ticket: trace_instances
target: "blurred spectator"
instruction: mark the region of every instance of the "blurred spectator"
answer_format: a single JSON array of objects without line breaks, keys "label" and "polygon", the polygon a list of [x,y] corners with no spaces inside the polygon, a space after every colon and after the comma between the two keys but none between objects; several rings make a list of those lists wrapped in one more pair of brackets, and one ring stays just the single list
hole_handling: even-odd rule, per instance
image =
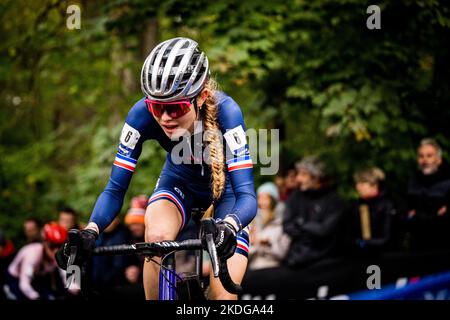
[{"label": "blurred spectator", "polygon": [[[274,182],[277,187],[277,190],[280,196],[279,199],[280,197],[279,201],[284,201],[286,200],[285,193],[285,178],[282,172],[279,172],[275,177]],[[284,197],[281,196],[283,195]]]},{"label": "blurred spectator", "polygon": [[299,188],[293,192],[287,201],[283,224],[284,231],[291,237],[291,244],[285,261],[288,266],[293,267],[299,267],[307,265],[317,261],[325,257],[335,254],[338,244],[338,229],[344,208],[343,202],[335,191],[329,174],[327,174],[325,165],[322,161],[315,157],[306,157],[296,165],[297,169],[297,181],[299,184]]},{"label": "blurred spectator", "polygon": [[67,237],[67,233],[66,229],[60,226],[56,222],[52,222],[45,225],[42,230],[42,237],[43,241],[39,243],[32,243],[25,246],[21,249],[8,267],[6,292],[8,298],[16,300],[26,300],[31,299],[52,300],[62,296],[65,292],[64,288],[65,274],[62,270],[58,268],[54,257],[57,250],[64,242]]},{"label": "blurred spectator", "polygon": [[348,226],[349,230],[350,247],[354,253],[368,253],[370,254],[380,252],[387,247],[391,237],[391,229],[393,216],[395,213],[394,207],[390,199],[388,198],[386,189],[384,184],[385,180],[385,174],[381,169],[374,167],[356,172],[354,176],[359,199],[351,204],[349,212],[349,222]]},{"label": "blurred spectator", "polygon": [[127,212],[125,219],[125,223],[130,231],[132,236],[133,242],[144,242],[145,226],[145,212],[147,205],[148,197],[144,195],[140,195],[131,199],[131,206]]},{"label": "blurred spectator", "polygon": [[[92,260],[92,283],[94,288],[101,294],[110,297],[113,287],[124,284],[126,282],[125,277],[125,270],[129,262],[129,257],[121,255],[114,255],[112,256],[94,256]],[[100,235],[96,243],[96,246],[107,246],[131,243],[129,231],[120,223],[119,217],[116,217],[113,221]]]},{"label": "blurred spectator", "polygon": [[[132,240],[133,243],[144,242],[145,226],[145,210],[147,205],[148,197],[144,195],[140,195],[131,199],[131,206],[128,211],[125,217],[125,223],[130,231]],[[144,259],[143,257],[132,256],[129,260],[129,264],[125,270],[125,278],[129,284],[140,284],[142,280],[142,276]]]},{"label": "blurred spectator", "polygon": [[8,266],[13,259],[15,251],[14,246],[11,240],[7,239],[4,233],[0,229],[0,300],[4,300],[6,298],[3,291],[3,287],[5,284],[5,278]]},{"label": "blurred spectator", "polygon": [[80,227],[78,223],[78,216],[75,210],[69,207],[67,207],[60,210],[58,216],[58,221],[59,225],[63,226],[66,230],[75,229],[80,229]]},{"label": "blurred spectator", "polygon": [[450,240],[450,232],[448,231],[450,227],[449,208],[450,186],[450,174],[447,166],[443,164],[441,147],[434,140],[426,138],[422,140],[418,149],[417,159],[419,170],[410,180],[407,193],[408,207],[408,227],[410,234],[410,245],[413,250],[422,250],[447,248]]},{"label": "blurred spectator", "polygon": [[290,237],[283,232],[282,219],[282,206],[277,206],[279,195],[277,187],[274,183],[268,182],[261,185],[257,190],[258,204],[258,211],[255,219],[250,228],[250,240],[251,242],[249,256],[249,269],[253,270],[267,268],[278,267],[285,256],[289,247]]},{"label": "blurred spectator", "polygon": [[279,201],[283,202],[287,200],[292,192],[297,188],[298,184],[296,178],[297,173],[295,168],[289,168],[286,173],[287,174],[278,175],[275,180],[275,182],[278,188],[279,195]]},{"label": "blurred spectator", "polygon": [[23,225],[24,233],[26,240],[27,243],[41,242],[41,231],[42,223],[40,219],[34,217],[30,217],[25,220]]}]

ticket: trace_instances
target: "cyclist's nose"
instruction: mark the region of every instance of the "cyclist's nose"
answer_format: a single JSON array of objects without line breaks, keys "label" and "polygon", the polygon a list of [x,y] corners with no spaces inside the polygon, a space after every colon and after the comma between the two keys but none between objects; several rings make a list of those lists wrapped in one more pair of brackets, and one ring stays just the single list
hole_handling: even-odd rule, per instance
[{"label": "cyclist's nose", "polygon": [[170,117],[170,116],[167,111],[168,110],[164,110],[161,116],[161,120],[166,121],[172,120],[174,118]]}]

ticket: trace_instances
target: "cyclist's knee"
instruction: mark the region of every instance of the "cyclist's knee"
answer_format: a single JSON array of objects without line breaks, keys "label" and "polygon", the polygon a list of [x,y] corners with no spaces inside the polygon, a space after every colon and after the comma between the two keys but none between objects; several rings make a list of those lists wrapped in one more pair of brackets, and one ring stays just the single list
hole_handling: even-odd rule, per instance
[{"label": "cyclist's knee", "polygon": [[147,228],[146,232],[145,233],[145,241],[148,242],[158,242],[166,240],[174,240],[173,232],[163,230],[159,230],[151,228]]},{"label": "cyclist's knee", "polygon": [[151,242],[165,240],[174,240],[182,224],[182,219],[178,209],[173,203],[165,199],[161,199],[149,204],[145,216],[145,240]]}]

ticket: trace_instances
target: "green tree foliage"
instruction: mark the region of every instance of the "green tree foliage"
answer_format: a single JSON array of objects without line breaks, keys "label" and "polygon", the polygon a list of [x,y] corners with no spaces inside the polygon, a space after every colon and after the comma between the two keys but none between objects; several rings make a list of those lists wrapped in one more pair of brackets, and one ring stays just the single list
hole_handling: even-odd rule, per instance
[{"label": "green tree foliage", "polygon": [[[213,75],[243,108],[248,128],[280,128],[283,164],[313,153],[326,155],[338,175],[340,189],[347,197],[352,195],[351,173],[357,168],[368,165],[378,165],[387,171],[392,189],[400,195],[410,172],[414,168],[415,146],[423,136],[435,136],[445,149],[449,149],[450,55],[450,13],[443,1],[379,1],[381,9],[381,30],[366,29],[368,2],[355,0],[279,1],[260,1],[154,0],[72,1],[45,0],[41,1],[5,0],[0,5],[0,226],[13,235],[18,233],[24,216],[34,215],[54,219],[57,207],[63,204],[73,206],[87,219],[98,195],[107,182],[123,121],[131,105],[140,98],[139,73],[143,60],[153,45],[161,40],[180,35],[197,39],[209,56]],[[135,194],[151,192],[164,160],[164,153],[154,142],[147,142],[125,201]],[[67,6],[75,3],[81,7],[81,30],[66,29]],[[268,180],[256,171],[257,182]]]}]

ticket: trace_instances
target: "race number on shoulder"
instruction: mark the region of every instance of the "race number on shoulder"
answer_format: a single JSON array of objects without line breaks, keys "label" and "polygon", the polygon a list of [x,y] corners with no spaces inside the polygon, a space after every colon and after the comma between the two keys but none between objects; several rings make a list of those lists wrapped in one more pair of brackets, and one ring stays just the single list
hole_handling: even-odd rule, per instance
[{"label": "race number on shoulder", "polygon": [[246,144],[247,144],[245,131],[243,129],[242,125],[239,126],[227,131],[224,135],[224,137],[230,150],[233,154],[236,154],[245,149]]},{"label": "race number on shoulder", "polygon": [[139,131],[135,129],[126,123],[125,123],[124,127],[123,127],[121,135],[120,140],[121,145],[129,149],[134,149],[140,137],[140,135]]}]

